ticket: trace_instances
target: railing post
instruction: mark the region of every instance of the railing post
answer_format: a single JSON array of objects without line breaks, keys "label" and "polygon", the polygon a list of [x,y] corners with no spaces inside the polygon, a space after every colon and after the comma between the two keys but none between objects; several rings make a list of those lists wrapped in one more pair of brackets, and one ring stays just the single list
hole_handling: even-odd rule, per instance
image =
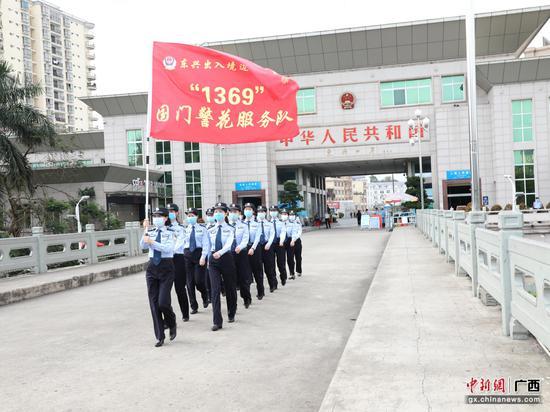
[{"label": "railing post", "polygon": [[485,222],[486,217],[485,212],[477,211],[472,211],[468,213],[467,221],[469,225],[470,235],[471,254],[472,276],[472,292],[474,297],[478,297],[478,275],[477,258],[476,235],[476,227],[483,227]]},{"label": "railing post", "polygon": [[445,253],[446,261],[449,262],[449,243],[448,224],[448,220],[452,220],[453,212],[451,211],[444,211],[444,218],[443,222],[444,226],[444,234],[445,240],[444,238],[445,249]]},{"label": "railing post", "polygon": [[98,262],[97,255],[97,249],[95,231],[95,225],[93,224],[87,224],[85,227],[85,232],[87,236],[87,239],[89,251],[89,264],[94,264]]},{"label": "railing post", "polygon": [[523,236],[523,213],[515,211],[504,211],[499,213],[498,218],[498,226],[500,230],[500,271],[503,294],[503,301],[501,306],[502,320],[502,329],[504,335],[509,336],[511,324],[511,289],[513,272],[511,273],[510,261],[508,245],[508,241],[511,236]]},{"label": "railing post", "polygon": [[32,237],[35,238],[35,247],[36,259],[37,265],[35,269],[35,273],[43,273],[47,272],[46,255],[47,252],[44,247],[43,237],[43,227],[32,227]]},{"label": "railing post", "polygon": [[455,263],[454,261],[455,267],[455,275],[459,276],[460,270],[459,260],[460,258],[460,243],[458,235],[458,225],[465,220],[465,211],[453,211],[453,230],[455,242]]}]

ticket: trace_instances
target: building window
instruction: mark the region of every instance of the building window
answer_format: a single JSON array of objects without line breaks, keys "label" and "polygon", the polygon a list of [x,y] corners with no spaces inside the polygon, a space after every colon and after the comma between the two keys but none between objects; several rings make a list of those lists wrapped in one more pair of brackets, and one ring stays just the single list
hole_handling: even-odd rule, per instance
[{"label": "building window", "polygon": [[315,88],[307,88],[298,90],[296,97],[297,101],[297,112],[300,116],[300,114],[310,114],[316,112],[316,107]]},{"label": "building window", "polygon": [[159,202],[159,207],[166,207],[167,204],[173,203],[172,193],[172,172],[169,171],[164,173],[164,175],[158,181],[163,184],[160,185],[158,190]]},{"label": "building window", "polygon": [[516,100],[512,101],[512,114],[513,136],[513,142],[524,142],[533,140],[532,119],[532,99],[526,99],[524,100]]},{"label": "building window", "polygon": [[464,75],[458,75],[456,76],[448,76],[442,77],[442,102],[452,102],[463,101],[465,100],[464,91]]},{"label": "building window", "polygon": [[405,105],[428,104],[432,102],[432,96],[431,79],[429,78],[423,79],[402,81],[390,82],[384,82],[380,84],[381,96],[381,106],[384,107],[400,106]]},{"label": "building window", "polygon": [[536,196],[535,185],[534,162],[534,150],[518,150],[514,152],[515,177],[516,197],[516,201],[518,204],[523,203],[527,206],[532,205]]},{"label": "building window", "polygon": [[197,143],[185,142],[184,145],[185,163],[199,163],[200,161],[200,152],[199,143]]},{"label": "building window", "polygon": [[129,166],[143,166],[143,152],[142,129],[136,129],[134,130],[126,130],[127,137],[128,153],[128,162]]},{"label": "building window", "polygon": [[199,214],[201,214],[202,207],[201,186],[201,179],[200,170],[186,170],[186,202],[187,208],[196,208],[199,210]]},{"label": "building window", "polygon": [[156,141],[156,165],[171,165],[171,146],[169,141]]}]

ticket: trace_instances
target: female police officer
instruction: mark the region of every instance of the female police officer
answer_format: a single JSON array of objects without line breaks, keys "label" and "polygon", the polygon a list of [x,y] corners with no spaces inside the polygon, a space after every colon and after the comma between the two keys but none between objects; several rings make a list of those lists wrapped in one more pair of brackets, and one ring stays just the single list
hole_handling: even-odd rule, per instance
[{"label": "female police officer", "polygon": [[[214,216],[216,221],[216,225],[208,230],[210,246],[210,254],[208,260],[210,280],[211,280],[211,297],[213,313],[213,322],[212,331],[216,331],[222,328],[223,322],[220,299],[221,285],[222,277],[225,286],[227,306],[229,322],[234,322],[237,302],[237,297],[235,281],[236,281],[236,269],[231,249],[235,235],[234,229],[226,223],[227,204],[223,203],[217,203],[214,208]],[[204,265],[205,260],[201,258],[201,265]]]},{"label": "female police officer", "polygon": [[287,234],[285,242],[285,246],[287,255],[287,262],[289,270],[290,279],[295,279],[295,267],[300,277],[302,272],[301,261],[301,256],[302,246],[301,242],[302,228],[300,221],[296,219],[295,212],[291,210],[288,214],[281,212],[281,220],[286,221],[286,230]]},{"label": "female police officer", "polygon": [[171,306],[171,290],[174,279],[174,265],[173,261],[174,241],[174,232],[165,225],[169,214],[166,208],[157,209],[153,213],[153,228],[150,230],[149,221],[145,218],[144,223],[146,230],[140,242],[141,249],[149,249],[149,263],[146,272],[146,278],[149,300],[154,327],[155,335],[157,339],[156,347],[162,346],[165,338],[164,329],[164,323],[166,323],[170,330],[170,340],[174,339],[177,333],[176,318]]},{"label": "female police officer", "polygon": [[168,204],[167,208],[169,212],[170,227],[174,232],[176,239],[174,253],[174,262],[175,270],[174,287],[184,322],[189,321],[189,304],[186,287],[186,272],[184,254],[185,226],[178,221],[179,207],[175,204]]},{"label": "female police officer", "polygon": [[255,206],[251,203],[246,203],[244,206],[244,218],[243,222],[248,228],[249,235],[248,248],[248,253],[249,265],[253,274],[256,285],[257,292],[256,296],[258,300],[262,300],[265,294],[264,287],[264,277],[261,254],[262,252],[262,248],[258,246],[261,236],[261,228],[259,223],[254,217]]},{"label": "female police officer", "polygon": [[259,246],[262,248],[261,257],[271,293],[272,293],[277,289],[278,285],[276,276],[274,247],[272,245],[275,236],[275,232],[272,225],[266,219],[266,213],[267,209],[263,206],[260,205],[257,210],[257,218],[259,226],[258,234],[260,235]]},{"label": "female police officer", "polygon": [[232,249],[235,262],[237,279],[237,284],[239,288],[240,295],[243,300],[245,308],[249,307],[252,301],[250,290],[252,275],[248,259],[249,227],[242,222],[240,214],[241,210],[240,206],[232,203],[229,207],[229,223],[235,230],[235,238]]}]

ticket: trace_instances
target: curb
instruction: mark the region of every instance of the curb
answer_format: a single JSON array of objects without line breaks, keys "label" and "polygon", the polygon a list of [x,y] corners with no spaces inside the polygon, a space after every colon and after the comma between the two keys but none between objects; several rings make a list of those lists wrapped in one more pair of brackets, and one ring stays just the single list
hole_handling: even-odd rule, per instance
[{"label": "curb", "polygon": [[[89,285],[107,280],[114,279],[138,273],[146,269],[148,262],[145,262],[99,272],[95,272],[43,284],[15,289],[11,291],[0,293],[0,306],[4,306],[10,304],[67,290]],[[42,276],[47,276],[47,274],[43,274]]]}]

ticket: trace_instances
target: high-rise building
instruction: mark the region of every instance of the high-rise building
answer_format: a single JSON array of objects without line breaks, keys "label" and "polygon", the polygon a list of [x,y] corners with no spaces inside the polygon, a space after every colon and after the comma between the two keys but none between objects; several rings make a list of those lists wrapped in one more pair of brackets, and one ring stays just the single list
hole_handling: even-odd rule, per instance
[{"label": "high-rise building", "polygon": [[351,175],[346,177],[328,177],[325,179],[326,183],[326,190],[331,194],[330,199],[335,201],[352,200],[353,195],[352,186],[352,179]]},{"label": "high-rise building", "polygon": [[56,6],[43,1],[17,0],[1,0],[0,5],[0,57],[9,63],[22,83],[39,83],[44,89],[44,93],[28,103],[32,104],[43,112],[61,129],[72,131],[88,130],[94,127],[95,116],[92,110],[76,97],[89,96],[96,88],[94,59],[93,24],[65,12]]}]

